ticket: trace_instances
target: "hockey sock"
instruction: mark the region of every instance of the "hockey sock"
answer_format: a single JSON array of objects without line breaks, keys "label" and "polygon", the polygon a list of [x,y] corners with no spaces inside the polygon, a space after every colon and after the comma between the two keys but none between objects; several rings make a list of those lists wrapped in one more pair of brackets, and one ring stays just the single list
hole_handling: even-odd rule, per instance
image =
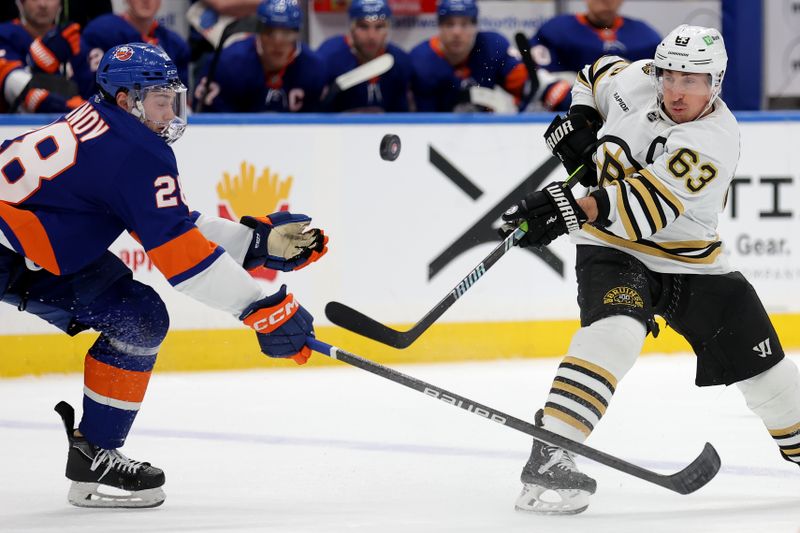
[{"label": "hockey sock", "polygon": [[784,358],[777,365],[754,377],[737,383],[750,409],[760,417],[779,448],[782,455],[786,460],[800,464],[800,375],[796,366],[791,360]]},{"label": "hockey sock", "polygon": [[122,446],[144,398],[159,347],[144,347],[112,339],[102,334],[90,349],[85,358],[83,416],[79,429],[89,442],[104,449],[114,449]]},{"label": "hockey sock", "polygon": [[573,337],[568,353],[559,367],[544,408],[543,424],[546,429],[576,441],[583,443],[605,413],[618,382],[630,369],[641,351],[646,334],[646,328],[640,321],[628,316],[618,315],[599,320],[586,327],[581,328]]}]

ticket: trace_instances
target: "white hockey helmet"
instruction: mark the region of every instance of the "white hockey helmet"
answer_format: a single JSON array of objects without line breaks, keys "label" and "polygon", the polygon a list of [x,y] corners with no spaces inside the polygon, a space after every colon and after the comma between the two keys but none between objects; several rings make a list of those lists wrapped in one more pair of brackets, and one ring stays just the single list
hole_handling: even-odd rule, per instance
[{"label": "white hockey helmet", "polygon": [[692,73],[705,73],[709,75],[711,91],[708,107],[712,106],[720,92],[728,58],[722,36],[717,29],[683,24],[673,30],[661,41],[656,50],[652,72],[658,93],[659,105],[663,97],[662,87],[659,78],[663,69]]}]

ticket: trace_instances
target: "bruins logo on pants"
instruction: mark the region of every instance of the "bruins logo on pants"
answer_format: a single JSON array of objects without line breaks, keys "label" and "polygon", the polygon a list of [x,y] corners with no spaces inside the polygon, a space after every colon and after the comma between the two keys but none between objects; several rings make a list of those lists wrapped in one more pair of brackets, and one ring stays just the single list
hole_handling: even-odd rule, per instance
[{"label": "bruins logo on pants", "polygon": [[639,308],[643,308],[643,300],[637,291],[628,287],[620,286],[612,289],[605,294],[603,298],[603,304],[608,305],[624,305]]}]

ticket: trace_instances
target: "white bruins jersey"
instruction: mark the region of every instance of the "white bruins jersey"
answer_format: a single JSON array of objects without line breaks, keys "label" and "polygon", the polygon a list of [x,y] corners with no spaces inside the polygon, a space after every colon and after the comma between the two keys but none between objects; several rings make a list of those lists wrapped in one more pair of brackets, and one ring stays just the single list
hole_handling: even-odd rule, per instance
[{"label": "white bruins jersey", "polygon": [[657,106],[656,91],[650,77],[651,61],[645,60],[630,63],[616,56],[605,56],[580,72],[572,91],[572,105],[587,105],[596,109],[605,121],[597,136],[603,141],[595,152],[599,186],[606,188],[610,202],[609,227],[601,228],[587,224],[571,235],[574,243],[606,246],[622,250],[636,257],[650,269],[657,272],[718,274],[731,272],[717,232],[718,214],[723,211],[740,152],[740,132],[735,118],[722,100],[717,98],[712,112],[699,119],[677,125]]}]

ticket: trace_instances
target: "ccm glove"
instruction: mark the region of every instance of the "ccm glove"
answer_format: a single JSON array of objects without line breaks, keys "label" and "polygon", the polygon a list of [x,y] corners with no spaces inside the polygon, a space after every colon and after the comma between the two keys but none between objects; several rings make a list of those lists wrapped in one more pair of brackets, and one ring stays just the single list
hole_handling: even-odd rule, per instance
[{"label": "ccm glove", "polygon": [[[587,187],[598,185],[594,162],[592,158],[597,144],[597,130],[594,123],[583,113],[572,111],[565,117],[556,116],[548,127],[544,135],[545,141],[550,151],[560,159],[567,172],[571,175],[583,164],[584,168],[579,172],[578,177],[581,184]],[[585,106],[578,106],[583,108],[592,109]]]},{"label": "ccm glove", "polygon": [[67,62],[80,51],[80,27],[76,22],[63,27],[56,27],[50,30],[43,36],[35,39],[29,48],[28,63],[32,69],[51,74],[57,73],[62,63]]},{"label": "ccm glove", "polygon": [[286,272],[303,268],[316,261],[327,253],[328,238],[321,229],[307,229],[312,219],[304,214],[294,214],[284,211],[271,214],[266,217],[242,217],[240,223],[254,230],[254,235],[242,266],[249,271],[262,266],[272,269]]},{"label": "ccm glove", "polygon": [[546,246],[561,235],[579,230],[588,219],[586,214],[577,203],[570,189],[564,186],[564,182],[553,182],[541,190],[530,193],[522,200],[507,210],[501,217],[505,222],[499,230],[502,237],[506,237],[511,233],[523,222],[528,222],[528,231],[517,244],[522,247],[534,246],[538,247]]},{"label": "ccm glove", "polygon": [[272,295],[250,304],[239,317],[245,324],[255,330],[262,352],[269,357],[278,358],[290,358],[300,365],[305,364],[310,357],[311,351],[306,344],[306,336],[314,335],[313,324],[313,318],[294,298],[293,294],[286,294],[286,285],[282,285],[279,291]]}]

